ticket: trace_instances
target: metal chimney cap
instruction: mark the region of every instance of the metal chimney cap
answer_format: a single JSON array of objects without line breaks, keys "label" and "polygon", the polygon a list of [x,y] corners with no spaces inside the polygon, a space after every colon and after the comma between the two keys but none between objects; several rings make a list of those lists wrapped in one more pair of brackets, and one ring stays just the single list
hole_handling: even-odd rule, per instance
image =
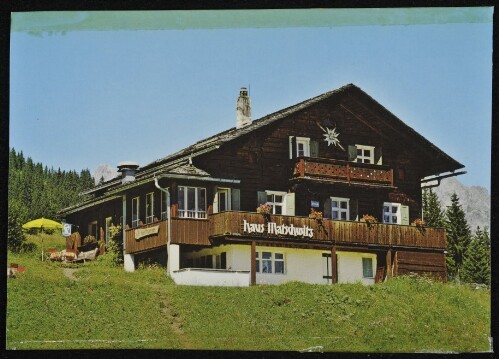
[{"label": "metal chimney cap", "polygon": [[133,161],[123,161],[119,163],[118,166],[117,165],[119,171],[121,171],[125,169],[136,169],[139,167],[138,163],[137,163]]}]

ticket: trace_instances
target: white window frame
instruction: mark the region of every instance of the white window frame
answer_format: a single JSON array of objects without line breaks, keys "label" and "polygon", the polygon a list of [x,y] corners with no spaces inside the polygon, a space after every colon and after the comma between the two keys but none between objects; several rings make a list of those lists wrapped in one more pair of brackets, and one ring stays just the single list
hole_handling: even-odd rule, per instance
[{"label": "white window frame", "polygon": [[[310,138],[302,137],[296,137],[296,147],[295,149],[296,157],[310,157]],[[303,154],[300,155],[299,145],[303,145]]]},{"label": "white window frame", "polygon": [[[284,215],[286,214],[286,197],[287,193],[286,192],[276,191],[267,191],[269,190],[265,191],[267,196],[267,201],[266,203],[271,206],[271,214],[275,214]],[[282,198],[282,202],[276,202],[275,200],[275,196],[281,196]],[[281,207],[281,213],[276,213],[276,207]],[[269,201],[269,196],[273,196],[273,201]]]},{"label": "white window frame", "polygon": [[[255,261],[256,273],[271,274],[275,274],[282,275],[286,274],[286,265],[285,254],[281,252],[274,252],[266,250],[258,251],[256,253]],[[271,271],[263,272],[264,266],[264,262],[268,262]],[[282,263],[282,272],[276,272],[276,263]],[[269,258],[264,258],[264,254],[269,255],[267,254],[271,254]],[[277,255],[282,256],[282,258],[277,258]]]},{"label": "white window frame", "polygon": [[[217,196],[216,200],[217,208],[213,209],[217,211],[214,213],[218,213],[224,211],[230,211],[231,209],[231,189],[229,188],[217,188],[216,196]],[[225,199],[225,208],[223,211],[221,208],[222,201],[220,196],[223,192],[224,193],[226,198]]]},{"label": "white window frame", "polygon": [[[376,147],[372,146],[362,145],[356,144],[355,147],[356,145],[357,154],[354,162],[361,163],[363,163],[374,164],[374,160],[375,156],[374,152]],[[370,155],[368,156],[364,155],[364,151],[367,151],[365,150],[370,150]],[[359,149],[361,152],[360,156],[359,154]],[[368,159],[368,162],[363,161]]]},{"label": "white window frame", "polygon": [[[350,200],[349,198],[335,197],[331,197],[331,218],[334,220],[344,220],[349,221],[350,219],[350,206],[349,202]],[[337,202],[338,204],[342,203],[342,202],[347,204],[347,208],[341,208],[341,204],[338,208],[338,206],[334,207],[334,202]],[[340,218],[342,213],[346,213],[346,218],[344,219]],[[334,217],[334,213],[337,212],[339,217],[335,218]]]},{"label": "white window frame", "polygon": [[154,220],[154,192],[151,192],[146,194],[146,216],[145,220],[146,224],[152,223]]},{"label": "white window frame", "polygon": [[135,197],[133,198],[132,199],[132,228],[138,227],[139,226],[140,218],[140,197]]},{"label": "white window frame", "polygon": [[167,194],[162,191],[161,192],[161,199],[160,197],[161,202],[160,207],[161,205],[161,220],[166,220],[167,218]]},{"label": "white window frame", "polygon": [[[401,203],[385,202],[383,204],[382,215],[382,217],[383,223],[390,224],[401,224]],[[396,208],[396,212],[392,212],[394,208]],[[396,217],[396,221],[394,221],[394,217]],[[388,211],[385,210],[388,208]]]},{"label": "white window frame", "polygon": [[[183,197],[184,195],[183,202],[184,206],[187,206],[188,200],[188,189],[194,189],[195,203],[195,209],[193,210],[181,209],[179,202],[178,211],[178,216],[182,218],[207,219],[206,206],[206,188],[202,187],[184,186],[178,186],[177,192],[180,197],[180,189],[182,188],[184,189]],[[198,209],[199,201],[199,194],[202,189],[204,192],[204,209]]]}]

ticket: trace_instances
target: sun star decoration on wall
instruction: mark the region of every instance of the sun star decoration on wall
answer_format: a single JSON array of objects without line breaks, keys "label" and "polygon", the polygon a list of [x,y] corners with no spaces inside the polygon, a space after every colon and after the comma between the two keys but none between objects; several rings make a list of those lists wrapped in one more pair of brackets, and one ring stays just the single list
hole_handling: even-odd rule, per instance
[{"label": "sun star decoration on wall", "polygon": [[339,140],[339,134],[340,133],[336,132],[336,127],[332,129],[330,129],[327,127],[325,128],[318,124],[319,127],[323,130],[325,139],[324,139],[328,144],[329,147],[332,144],[339,147],[343,150],[345,151]]}]

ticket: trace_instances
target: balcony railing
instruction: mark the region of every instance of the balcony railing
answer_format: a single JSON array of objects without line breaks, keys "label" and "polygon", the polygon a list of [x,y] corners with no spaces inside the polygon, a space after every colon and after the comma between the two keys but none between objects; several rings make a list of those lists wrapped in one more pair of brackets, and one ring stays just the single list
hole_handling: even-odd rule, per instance
[{"label": "balcony railing", "polygon": [[335,182],[343,182],[353,184],[366,184],[380,186],[394,186],[393,169],[387,166],[376,165],[359,163],[337,160],[321,158],[299,158],[295,164],[293,175],[294,178],[302,178],[306,177],[320,179]]},{"label": "balcony railing", "polygon": [[[164,220],[133,228],[126,229],[126,253],[131,254],[154,249],[167,245],[168,237],[168,221]],[[210,245],[208,237],[208,219],[171,218],[172,228],[172,239],[171,243],[176,244],[187,244]]]},{"label": "balcony railing", "polygon": [[[363,222],[325,220],[320,226],[316,220],[306,217],[271,215],[270,221],[266,224],[262,214],[243,212],[224,212],[210,215],[210,236],[239,236],[287,240],[289,239],[323,241],[333,241],[338,244],[357,244],[384,245],[446,249],[445,230],[440,228],[418,228],[414,226],[383,224],[367,224]],[[269,223],[275,223],[274,227],[283,228],[285,232],[291,231],[284,228],[312,228],[312,237],[309,237],[310,231],[297,232],[304,235],[276,234],[275,229],[269,233]],[[249,224],[257,225],[249,228]],[[251,232],[252,228],[256,230]]]},{"label": "balcony railing", "polygon": [[[446,244],[445,230],[441,228],[418,228],[414,226],[383,224],[367,224],[363,222],[348,221],[326,220],[321,225],[314,219],[306,217],[275,215],[271,215],[269,221],[265,221],[264,217],[260,214],[252,212],[243,212],[229,211],[210,215],[207,219],[172,218],[172,238],[171,243],[176,244],[211,245],[210,238],[220,237],[245,238],[254,238],[260,240],[307,242],[311,241],[329,243],[333,242],[339,245],[359,245],[400,246],[423,248],[446,249]],[[168,237],[168,228],[167,221],[158,221],[153,223],[126,230],[126,254],[132,254],[166,246]]]}]

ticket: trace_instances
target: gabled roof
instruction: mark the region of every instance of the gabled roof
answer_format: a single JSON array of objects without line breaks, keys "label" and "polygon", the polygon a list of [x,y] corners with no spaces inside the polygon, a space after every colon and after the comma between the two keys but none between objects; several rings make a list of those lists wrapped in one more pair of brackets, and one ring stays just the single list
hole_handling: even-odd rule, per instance
[{"label": "gabled roof", "polygon": [[[207,138],[165,157],[159,159],[139,168],[136,178],[140,180],[152,177],[158,173],[181,173],[186,171],[186,165],[191,162],[192,158],[217,149],[224,144],[230,142],[287,117],[299,111],[332,97],[346,94],[351,95],[375,109],[377,118],[387,122],[399,133],[420,149],[424,149],[428,154],[429,158],[437,159],[441,165],[432,167],[432,170],[439,172],[454,171],[465,166],[457,162],[421,135],[398,118],[358,87],[352,84],[348,84],[337,89],[320,95],[255,120],[245,127],[239,128],[232,128]],[[115,178],[85,192],[83,194],[94,193],[107,188],[109,189],[121,186],[121,179]]]}]

